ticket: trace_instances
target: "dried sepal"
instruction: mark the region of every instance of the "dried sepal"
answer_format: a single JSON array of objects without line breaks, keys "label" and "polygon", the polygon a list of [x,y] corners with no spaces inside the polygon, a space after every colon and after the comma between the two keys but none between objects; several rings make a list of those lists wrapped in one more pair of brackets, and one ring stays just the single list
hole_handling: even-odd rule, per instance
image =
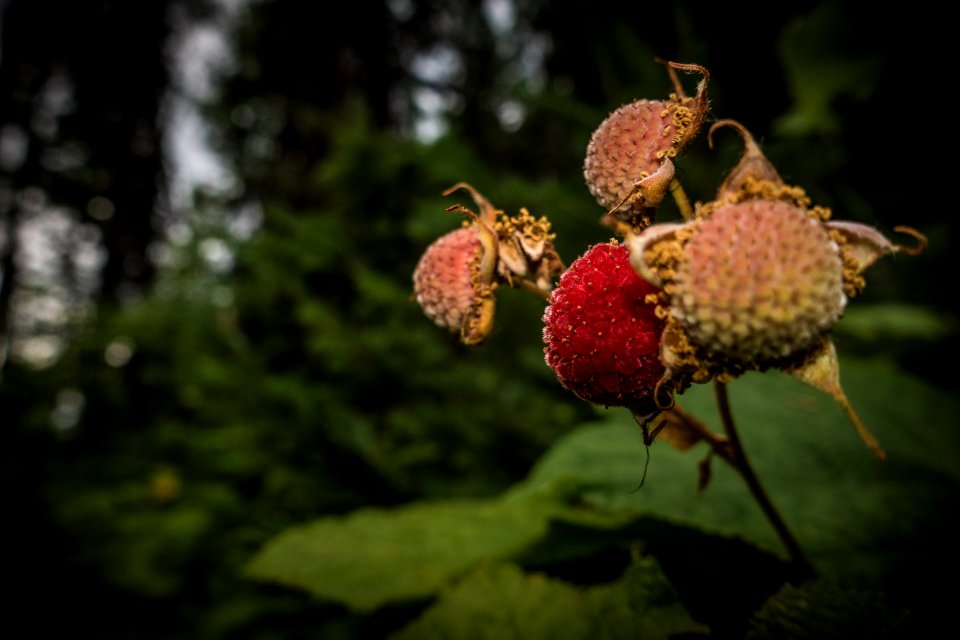
[{"label": "dried sepal", "polygon": [[[495,307],[495,291],[497,287],[495,280],[495,272],[499,259],[499,243],[495,233],[483,218],[476,217],[473,224],[476,229],[483,249],[476,272],[475,287],[477,294],[474,310],[465,320],[461,328],[461,341],[467,345],[475,345],[486,339],[492,331],[494,325]],[[487,211],[484,205],[491,206],[487,201],[478,199],[477,203],[484,215]],[[465,209],[466,213],[472,213]]]},{"label": "dried sepal", "polygon": [[495,226],[499,245],[499,262],[497,268],[499,276],[511,286],[529,289],[546,297],[552,289],[554,281],[564,269],[564,265],[553,244],[556,235],[551,232],[551,224],[545,216],[534,218],[525,208],[521,208],[519,215],[510,217],[501,214]]},{"label": "dried sepal", "polygon": [[[479,210],[479,214],[473,214],[482,222],[491,227],[494,225],[498,216],[502,212],[492,205],[493,204],[471,185],[471,184],[464,182],[459,182],[442,192],[442,196],[448,196],[459,190],[466,190],[471,196]],[[448,211],[455,207],[447,208]]]},{"label": "dried sepal", "polygon": [[893,253],[902,252],[915,255],[923,251],[927,242],[925,235],[909,227],[899,226],[894,230],[910,235],[918,240],[918,245],[914,247],[899,245],[891,241],[879,231],[873,227],[864,224],[846,221],[831,221],[825,223],[828,229],[835,233],[845,256],[858,276],[880,258]]},{"label": "dried sepal", "polygon": [[647,175],[643,174],[634,184],[631,190],[616,204],[607,213],[604,219],[611,219],[624,224],[629,231],[644,229],[652,224],[654,211],[670,189],[675,177],[675,166],[669,157],[664,157],[659,167],[651,174]]},{"label": "dried sepal", "polygon": [[499,209],[468,183],[461,182],[444,192],[446,196],[461,188],[468,191],[480,210],[479,215],[460,205],[449,206],[448,211],[456,210],[468,215],[481,230],[485,250],[482,271],[483,283],[490,284],[500,282],[512,287],[530,290],[545,298],[549,295],[555,280],[564,269],[564,265],[554,246],[555,234],[551,232],[551,224],[545,216],[535,218],[523,207],[517,216],[509,216]]},{"label": "dried sepal", "polygon": [[864,423],[852,405],[841,387],[839,365],[835,347],[831,339],[826,339],[818,350],[797,367],[788,369],[788,373],[802,382],[831,396],[843,410],[854,427],[868,448],[881,460],[886,459],[887,455],[877,440]]},{"label": "dried sepal", "polygon": [[466,345],[477,345],[487,338],[492,331],[494,325],[495,305],[494,289],[491,288],[479,295],[476,305],[472,314],[465,319],[460,332],[461,342]]},{"label": "dried sepal", "polygon": [[[695,137],[702,125],[709,110],[709,103],[707,92],[710,77],[709,72],[705,67],[695,64],[666,61],[667,70],[676,93],[670,96],[670,104],[665,108],[673,117],[673,135],[671,149],[662,151],[660,157],[672,157]],[[702,76],[697,86],[696,93],[693,97],[688,97],[676,73],[677,69],[689,73],[698,73]]]},{"label": "dried sepal", "polygon": [[626,242],[630,253],[631,264],[634,268],[643,278],[659,287],[665,286],[664,280],[670,278],[670,272],[661,275],[661,270],[666,271],[680,256],[677,252],[683,249],[677,238],[677,233],[688,227],[688,223],[662,223],[647,228],[640,233],[628,235]]},{"label": "dried sepal", "polygon": [[713,449],[725,456],[730,455],[728,438],[722,434],[715,433],[693,415],[680,406],[675,404],[671,409],[665,410],[659,415],[659,419],[651,432],[651,440],[658,438],[666,442],[679,451],[686,451],[704,441]]},{"label": "dried sepal", "polygon": [[713,149],[713,135],[719,129],[725,127],[733,128],[740,136],[744,144],[744,149],[738,164],[729,172],[718,190],[717,200],[724,200],[728,195],[741,193],[749,189],[748,181],[767,182],[776,185],[784,184],[777,170],[760,149],[751,133],[740,123],[731,119],[723,119],[714,123],[709,129],[707,138],[709,147]]},{"label": "dried sepal", "polygon": [[660,441],[665,442],[675,449],[682,452],[689,450],[703,440],[700,433],[693,429],[689,428],[685,421],[676,419],[676,415],[672,411],[666,411],[662,414],[663,420],[658,426],[658,430],[654,437]]}]

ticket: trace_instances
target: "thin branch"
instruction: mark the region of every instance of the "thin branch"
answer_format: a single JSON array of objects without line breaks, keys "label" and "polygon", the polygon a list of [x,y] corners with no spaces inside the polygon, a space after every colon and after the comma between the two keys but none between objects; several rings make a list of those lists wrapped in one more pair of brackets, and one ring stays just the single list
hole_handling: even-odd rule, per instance
[{"label": "thin branch", "polygon": [[677,178],[672,178],[669,188],[676,204],[684,220],[691,220],[694,216],[693,208],[687,195],[681,184]]},{"label": "thin branch", "polygon": [[796,578],[805,578],[815,575],[815,570],[809,562],[796,540],[765,491],[748,460],[736,429],[730,407],[726,383],[715,381],[715,394],[721,418],[732,452],[732,458],[725,458],[742,476],[754,498],[782,541],[788,552],[792,564],[797,574]]}]

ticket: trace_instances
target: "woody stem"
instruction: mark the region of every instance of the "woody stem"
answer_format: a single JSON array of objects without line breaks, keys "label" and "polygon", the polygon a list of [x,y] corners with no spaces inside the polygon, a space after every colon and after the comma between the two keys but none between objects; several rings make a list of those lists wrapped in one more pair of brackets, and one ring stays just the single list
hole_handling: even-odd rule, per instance
[{"label": "woody stem", "polygon": [[732,416],[726,383],[715,381],[715,394],[723,426],[729,441],[731,456],[725,458],[737,471],[745,481],[751,493],[784,545],[788,552],[791,564],[798,578],[805,578],[816,574],[796,540],[770,499],[755,473],[745,453]]}]

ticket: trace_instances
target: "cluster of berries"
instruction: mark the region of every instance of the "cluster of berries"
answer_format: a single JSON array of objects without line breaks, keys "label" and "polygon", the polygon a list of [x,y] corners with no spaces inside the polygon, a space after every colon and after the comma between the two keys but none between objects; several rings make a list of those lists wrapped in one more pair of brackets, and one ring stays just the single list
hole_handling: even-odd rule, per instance
[{"label": "cluster of berries", "polygon": [[[582,399],[607,406],[626,406],[643,422],[673,406],[674,397],[694,383],[729,380],[749,370],[781,369],[836,398],[872,451],[883,458],[883,451],[857,416],[840,387],[837,360],[830,333],[849,300],[864,288],[863,271],[881,256],[899,251],[914,253],[923,248],[924,238],[909,227],[895,228],[920,240],[917,248],[896,245],[875,229],[858,223],[830,221],[830,210],[813,205],[803,189],[786,184],[746,129],[733,120],[719,120],[709,129],[708,142],[719,127],[732,127],[744,141],[743,157],[724,179],[714,199],[691,208],[676,177],[673,159],[701,130],[708,112],[708,72],[698,65],[666,63],[676,91],[667,100],[639,100],[613,111],[591,136],[583,167],[588,188],[607,213],[604,219],[622,238],[593,246],[565,269],[554,248],[549,222],[522,212],[509,218],[471,189],[480,214],[455,205],[469,217],[464,227],[442,237],[427,249],[413,274],[417,302],[438,325],[460,333],[464,343],[480,342],[492,328],[494,290],[500,282],[540,292],[547,300],[543,332],[545,359],[562,384]],[[656,208],[672,192],[685,221],[654,224]],[[687,97],[676,75],[677,70],[701,74],[695,97]]]}]

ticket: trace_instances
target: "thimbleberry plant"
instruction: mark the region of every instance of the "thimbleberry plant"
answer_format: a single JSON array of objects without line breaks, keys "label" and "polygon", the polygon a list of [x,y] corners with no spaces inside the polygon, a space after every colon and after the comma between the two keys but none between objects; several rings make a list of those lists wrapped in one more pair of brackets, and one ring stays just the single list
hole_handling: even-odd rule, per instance
[{"label": "thimbleberry plant", "polygon": [[[711,452],[700,465],[701,487],[706,487],[713,455],[727,461],[742,477],[802,573],[811,570],[795,539],[767,496],[743,452],[727,399],[727,384],[747,371],[783,370],[837,400],[871,451],[881,459],[886,455],[843,393],[831,332],[847,304],[865,288],[864,271],[880,257],[897,252],[916,254],[926,245],[923,235],[907,226],[894,228],[917,241],[911,246],[896,244],[871,226],[832,220],[830,209],[814,205],[803,188],[786,183],[746,129],[734,120],[717,120],[709,130],[708,143],[722,126],[735,129],[744,143],[742,158],[722,181],[713,199],[691,206],[678,179],[674,159],[699,133],[708,116],[708,71],[699,65],[669,62],[665,65],[676,90],[667,100],[639,100],[614,110],[598,127],[588,142],[583,171],[587,187],[607,213],[602,219],[619,237],[591,247],[566,269],[555,251],[549,222],[523,211],[509,218],[466,184],[481,212],[475,213],[459,204],[449,208],[467,215],[463,227],[440,238],[426,250],[414,273],[414,293],[425,314],[438,325],[458,333],[465,344],[475,344],[488,336],[493,325],[494,291],[501,283],[535,292],[546,300],[543,335],[545,360],[563,386],[583,400],[605,406],[624,406],[634,414],[648,445],[661,435],[671,443],[707,442]],[[675,403],[692,384],[713,383],[725,434],[714,433]],[[668,193],[673,195],[683,221],[654,223],[658,208]],[[698,73],[702,77],[692,98],[686,95],[675,72]]]}]

